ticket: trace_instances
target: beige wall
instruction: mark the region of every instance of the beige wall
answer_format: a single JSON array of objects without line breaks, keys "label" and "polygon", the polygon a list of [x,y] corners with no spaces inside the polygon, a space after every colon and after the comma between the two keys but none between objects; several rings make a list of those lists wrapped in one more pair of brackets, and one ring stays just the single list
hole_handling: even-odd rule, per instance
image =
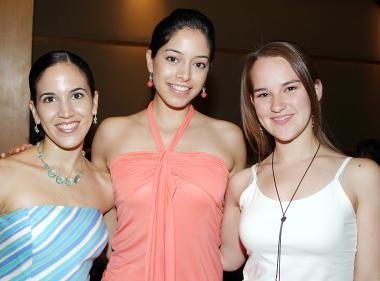
[{"label": "beige wall", "polygon": [[29,71],[31,60],[33,11],[33,0],[0,0],[0,107],[0,152],[6,151],[13,145],[27,142],[29,134],[29,113],[28,106],[29,96],[27,86],[27,75]]},{"label": "beige wall", "polygon": [[117,115],[129,114],[145,107],[151,95],[145,86],[147,75],[145,63],[145,53],[154,25],[174,8],[187,7],[199,9],[211,18],[216,26],[217,36],[217,50],[216,59],[208,80],[208,100],[197,100],[196,105],[203,111],[213,116],[240,123],[239,92],[240,75],[244,54],[253,47],[266,40],[283,39],[295,41],[306,47],[315,58],[324,83],[324,111],[336,140],[347,151],[353,150],[359,140],[371,137],[380,138],[379,120],[380,112],[376,109],[380,101],[380,22],[380,8],[372,0],[324,1],[267,1],[243,0],[239,1],[193,0],[111,0],[106,2],[101,0],[71,0],[61,1],[36,0],[35,7],[33,53],[34,58],[51,49],[69,49],[80,54],[86,58],[94,70],[98,89],[101,93],[100,106],[100,118]]}]

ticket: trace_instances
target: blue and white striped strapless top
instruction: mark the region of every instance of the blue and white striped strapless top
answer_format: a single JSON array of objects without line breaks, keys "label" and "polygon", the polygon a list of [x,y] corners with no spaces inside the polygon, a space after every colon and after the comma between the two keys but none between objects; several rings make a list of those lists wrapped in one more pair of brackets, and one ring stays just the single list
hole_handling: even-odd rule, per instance
[{"label": "blue and white striped strapless top", "polygon": [[0,217],[0,280],[15,280],[19,281],[28,280],[89,280],[89,273],[94,259],[101,253],[107,242],[108,238],[107,230],[102,218],[100,211],[94,208],[43,205],[18,210]]}]

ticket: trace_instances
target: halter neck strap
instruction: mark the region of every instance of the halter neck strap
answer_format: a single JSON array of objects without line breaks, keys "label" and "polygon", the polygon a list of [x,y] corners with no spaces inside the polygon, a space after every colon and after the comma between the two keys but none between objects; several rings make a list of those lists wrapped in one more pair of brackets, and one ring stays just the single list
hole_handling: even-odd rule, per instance
[{"label": "halter neck strap", "polygon": [[151,101],[147,109],[148,116],[151,130],[153,136],[158,150],[160,151],[169,150],[171,151],[174,150],[177,144],[184,133],[191,120],[193,116],[195,111],[193,106],[191,104],[188,111],[184,119],[178,129],[172,140],[167,148],[165,148],[164,144],[161,137],[158,127],[153,114],[153,104]]}]

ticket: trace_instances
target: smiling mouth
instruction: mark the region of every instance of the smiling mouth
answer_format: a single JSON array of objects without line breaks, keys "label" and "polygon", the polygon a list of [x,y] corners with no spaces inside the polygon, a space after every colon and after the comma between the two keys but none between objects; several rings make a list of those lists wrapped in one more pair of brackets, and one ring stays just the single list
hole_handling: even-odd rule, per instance
[{"label": "smiling mouth", "polygon": [[61,123],[57,124],[56,127],[57,127],[59,131],[66,133],[74,131],[79,125],[80,122],[78,121],[73,121],[75,122]]},{"label": "smiling mouth", "polygon": [[278,117],[273,117],[272,119],[275,123],[279,124],[283,124],[287,122],[292,116],[293,115],[286,115]]},{"label": "smiling mouth", "polygon": [[168,84],[170,85],[170,89],[171,87],[175,92],[182,93],[187,93],[190,89],[190,87],[178,85],[172,84]]}]

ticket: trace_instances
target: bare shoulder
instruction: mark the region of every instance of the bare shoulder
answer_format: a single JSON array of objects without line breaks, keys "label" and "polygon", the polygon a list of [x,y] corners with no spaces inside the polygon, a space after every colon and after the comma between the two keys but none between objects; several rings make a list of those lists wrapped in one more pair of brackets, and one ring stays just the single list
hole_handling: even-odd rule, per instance
[{"label": "bare shoulder", "polygon": [[248,186],[252,180],[252,168],[250,167],[238,172],[231,177],[229,181],[228,188],[227,192],[233,197],[235,202],[238,203],[240,199],[240,197],[243,192]]},{"label": "bare shoulder", "polygon": [[[198,122],[197,126],[203,128],[204,132],[211,135],[211,137],[217,140],[219,144],[221,144],[228,149],[235,152],[239,152],[245,154],[245,146],[244,137],[242,131],[239,126],[231,122],[223,120],[215,119],[202,114],[198,112]],[[239,148],[240,150],[236,149]]]},{"label": "bare shoulder", "polygon": [[15,155],[10,156],[0,161],[0,213],[6,213],[7,208],[6,207],[9,202],[15,195],[16,188],[22,187],[26,183],[23,183],[25,172],[29,170],[34,165],[32,160],[36,157],[34,148],[21,152]]},{"label": "bare shoulder", "polygon": [[141,116],[143,112],[140,112],[135,114],[127,116],[115,117],[108,118],[103,121],[102,122],[97,130],[96,135],[101,137],[104,138],[109,138],[111,139],[117,137],[135,127],[141,122],[142,116]]},{"label": "bare shoulder", "polygon": [[227,155],[227,158],[224,160],[228,163],[230,175],[232,175],[241,170],[245,168],[246,160],[246,149],[245,144],[244,137],[240,128],[234,123],[222,120],[212,118],[199,113],[197,119],[198,121],[196,125],[198,128],[202,128],[201,133],[213,142],[213,146],[217,147]]},{"label": "bare shoulder", "polygon": [[201,114],[201,118],[202,122],[207,129],[211,129],[213,133],[215,133],[217,136],[230,142],[230,141],[243,140],[243,135],[241,130],[240,127],[233,123],[228,121],[217,119],[212,118]]},{"label": "bare shoulder", "polygon": [[380,195],[380,169],[379,165],[375,162],[369,159],[363,158],[353,158],[348,164],[344,173],[343,184],[350,188],[354,192],[356,196],[366,195],[366,194],[370,196],[375,194]]},{"label": "bare shoulder", "polygon": [[14,172],[17,170],[21,169],[27,165],[31,165],[33,160],[37,158],[36,150],[34,146],[33,148],[26,150],[10,156],[0,161],[0,175],[7,174]]},{"label": "bare shoulder", "polygon": [[[92,162],[100,168],[106,170],[111,160],[117,155],[121,154],[126,147],[131,138],[132,138],[139,133],[138,129],[144,127],[141,125],[146,119],[144,116],[145,111],[143,111],[129,116],[106,118],[100,125],[93,140],[92,147]],[[104,145],[106,144],[113,144],[111,145]]]},{"label": "bare shoulder", "polygon": [[357,182],[359,181],[365,184],[366,180],[369,179],[376,179],[380,177],[380,168],[378,164],[372,160],[371,159],[363,158],[353,158],[348,164],[345,173],[348,180]]}]

